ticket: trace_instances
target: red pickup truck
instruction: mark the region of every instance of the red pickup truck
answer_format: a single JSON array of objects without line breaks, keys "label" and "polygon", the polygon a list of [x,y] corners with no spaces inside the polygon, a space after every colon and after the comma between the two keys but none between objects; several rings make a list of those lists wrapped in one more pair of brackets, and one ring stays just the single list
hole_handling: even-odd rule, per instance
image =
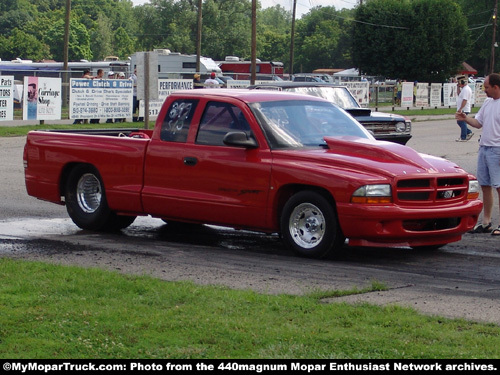
[{"label": "red pickup truck", "polygon": [[280,234],[286,246],[302,256],[322,257],[340,248],[348,238],[350,246],[403,246],[436,248],[459,239],[474,226],[482,208],[477,181],[474,177],[450,161],[419,153],[408,147],[390,142],[376,141],[368,131],[342,109],[320,98],[274,91],[206,89],[175,92],[168,96],[159,114],[153,130],[101,130],[93,134],[74,131],[29,131],[24,152],[25,179],[28,194],[47,201],[66,205],[68,213],[77,226],[91,230],[119,230],[131,224],[137,215],[149,215],[168,221],[213,224]]}]

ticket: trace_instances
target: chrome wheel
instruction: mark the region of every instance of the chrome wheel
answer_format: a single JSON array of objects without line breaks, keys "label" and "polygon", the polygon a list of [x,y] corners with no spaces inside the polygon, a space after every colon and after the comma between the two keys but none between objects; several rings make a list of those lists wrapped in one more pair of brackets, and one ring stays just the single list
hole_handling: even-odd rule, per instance
[{"label": "chrome wheel", "polygon": [[321,210],[316,206],[310,203],[303,203],[295,207],[290,216],[289,225],[289,230],[291,237],[296,244],[302,248],[307,249],[314,248],[321,242],[324,237],[326,228],[326,220]]},{"label": "chrome wheel", "polygon": [[99,180],[95,175],[90,173],[86,173],[79,178],[76,188],[76,195],[78,204],[81,210],[86,213],[93,213],[98,210],[101,205],[102,195],[102,189],[101,184]]}]

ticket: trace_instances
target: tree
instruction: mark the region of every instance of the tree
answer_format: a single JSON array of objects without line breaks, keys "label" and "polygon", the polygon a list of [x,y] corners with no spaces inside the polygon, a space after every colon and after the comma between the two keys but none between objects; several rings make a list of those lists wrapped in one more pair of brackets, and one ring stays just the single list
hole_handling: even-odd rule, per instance
[{"label": "tree", "polygon": [[355,12],[356,23],[353,34],[353,59],[355,64],[365,74],[407,79],[412,81],[441,82],[456,74],[457,70],[467,53],[470,43],[470,38],[467,28],[466,21],[459,6],[452,0],[373,0],[365,4],[358,6]]},{"label": "tree", "polygon": [[96,60],[103,60],[107,56],[114,55],[113,48],[113,30],[112,25],[110,20],[104,13],[100,13],[95,23],[95,26],[91,29],[90,33],[91,43],[91,48],[93,55]]},{"label": "tree", "polygon": [[[464,60],[478,70],[478,75],[485,76],[490,72],[491,53],[492,49],[493,25],[494,4],[492,0],[478,0],[474,1],[466,0],[459,0],[467,21],[472,43],[469,55],[464,56]],[[496,72],[500,71],[498,59],[496,59],[494,70]],[[494,40],[499,41],[498,37],[499,29],[497,26],[497,34]],[[496,48],[497,55],[499,50]]]},{"label": "tree", "polygon": [[233,55],[248,58],[251,56],[251,0],[206,0],[203,5],[203,16],[202,53],[218,60],[223,60],[226,55]]},{"label": "tree", "polygon": [[[90,38],[86,27],[77,21],[71,19],[70,24],[69,53],[69,61],[78,61],[82,59],[92,60],[92,54],[90,46]],[[63,19],[57,22],[46,32],[44,40],[46,44],[50,46],[50,50],[55,60],[59,61],[63,60],[64,21]]]},{"label": "tree", "polygon": [[18,58],[27,59],[36,61],[45,58],[49,55],[48,46],[41,42],[34,36],[16,28],[17,29],[12,30],[9,37],[0,36],[0,56],[6,60],[10,60]]},{"label": "tree", "polygon": [[297,21],[296,44],[296,51],[295,62],[299,65],[300,69],[294,67],[293,71],[301,71],[310,72],[318,68],[333,68],[336,64],[337,47],[341,33],[338,22],[336,18],[336,11],[334,7],[320,7],[314,9]]}]

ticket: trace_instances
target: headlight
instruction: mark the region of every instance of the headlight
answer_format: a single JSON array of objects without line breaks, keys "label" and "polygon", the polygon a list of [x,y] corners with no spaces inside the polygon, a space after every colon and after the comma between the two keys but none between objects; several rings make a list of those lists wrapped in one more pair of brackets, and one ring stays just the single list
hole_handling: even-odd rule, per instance
[{"label": "headlight", "polygon": [[391,186],[388,184],[378,184],[376,185],[366,185],[359,188],[354,192],[351,198],[351,203],[366,203],[371,204],[392,203],[392,197]]},{"label": "headlight", "polygon": [[467,199],[478,199],[479,197],[480,190],[480,186],[477,180],[470,180],[469,182],[469,186],[468,190]]},{"label": "headlight", "polygon": [[396,125],[396,131],[399,132],[405,132],[406,130],[406,123],[404,122],[397,122]]}]

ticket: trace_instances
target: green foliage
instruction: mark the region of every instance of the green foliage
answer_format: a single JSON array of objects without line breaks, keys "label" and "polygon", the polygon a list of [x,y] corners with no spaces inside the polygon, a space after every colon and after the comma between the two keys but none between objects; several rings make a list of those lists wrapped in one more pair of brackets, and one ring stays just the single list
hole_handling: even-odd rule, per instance
[{"label": "green foliage", "polygon": [[9,37],[0,36],[0,55],[8,58],[9,60],[18,58],[35,60],[39,60],[50,54],[46,44],[41,42],[34,36],[16,28],[17,29],[12,30]]},{"label": "green foliage", "polygon": [[[472,42],[471,48],[471,52],[467,57],[466,61],[477,70],[479,76],[485,76],[490,73],[490,67],[493,36],[493,21],[492,17],[494,13],[493,9],[494,5],[491,0],[477,0],[473,1],[467,0],[457,0],[461,7],[466,18]],[[494,72],[500,71],[498,57],[495,62]],[[499,41],[499,27],[497,18],[497,28],[495,37],[495,41]],[[499,56],[499,49],[495,48],[495,54]]]},{"label": "green foliage", "polygon": [[470,39],[465,19],[462,15],[460,7],[452,0],[373,0],[356,8],[355,17],[357,22],[354,27],[353,40],[353,59],[356,65],[366,74],[406,79],[411,81],[440,82],[455,74],[460,65],[468,55],[470,43]]},{"label": "green foliage", "polygon": [[[83,59],[92,60],[92,53],[90,47],[90,37],[86,27],[78,21],[72,20],[70,22],[69,51],[69,61],[76,61]],[[50,48],[53,58],[58,61],[63,61],[64,41],[64,34],[65,24],[64,20],[61,20],[54,23],[54,24],[45,34],[44,41]]]},{"label": "green foliage", "polygon": [[104,57],[114,55],[113,48],[113,29],[111,21],[104,13],[99,13],[97,20],[95,22],[95,26],[90,32],[90,41],[91,47],[95,60],[104,60]]}]

